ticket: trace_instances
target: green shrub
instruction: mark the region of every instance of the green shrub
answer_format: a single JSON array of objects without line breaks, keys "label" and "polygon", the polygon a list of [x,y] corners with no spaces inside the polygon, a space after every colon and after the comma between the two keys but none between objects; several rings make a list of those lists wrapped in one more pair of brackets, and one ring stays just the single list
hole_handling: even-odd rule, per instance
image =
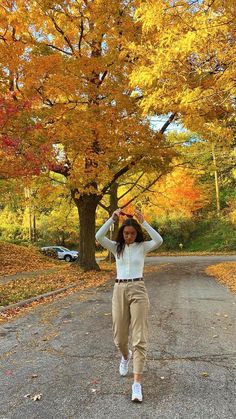
[{"label": "green shrub", "polygon": [[159,231],[162,236],[164,241],[161,250],[173,251],[177,251],[181,249],[192,252],[197,251],[210,251],[214,252],[219,251],[232,251],[236,250],[236,230],[234,225],[226,218],[221,218],[212,217],[204,219],[197,219],[193,220],[185,219],[177,219],[159,220],[158,226],[156,221],[152,222],[153,227]]},{"label": "green shrub", "polygon": [[159,231],[162,236],[164,241],[163,244],[162,249],[169,250],[179,250],[182,243],[183,249],[187,246],[193,234],[197,227],[195,222],[191,220],[187,219],[178,219],[180,220],[175,219],[173,220],[169,219],[159,223],[158,227],[156,222],[152,223],[153,227]]}]

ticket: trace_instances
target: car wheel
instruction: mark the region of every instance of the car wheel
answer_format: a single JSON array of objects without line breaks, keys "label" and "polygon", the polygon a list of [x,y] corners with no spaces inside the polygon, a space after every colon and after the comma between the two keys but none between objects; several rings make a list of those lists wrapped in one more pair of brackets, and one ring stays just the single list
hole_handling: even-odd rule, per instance
[{"label": "car wheel", "polygon": [[66,255],[65,254],[64,259],[66,262],[71,262],[72,259],[70,255]]}]

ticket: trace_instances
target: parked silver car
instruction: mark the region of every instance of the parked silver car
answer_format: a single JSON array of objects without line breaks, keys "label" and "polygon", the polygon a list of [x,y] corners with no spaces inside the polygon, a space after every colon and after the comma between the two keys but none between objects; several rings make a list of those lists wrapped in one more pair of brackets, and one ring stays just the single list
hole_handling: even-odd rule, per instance
[{"label": "parked silver car", "polygon": [[41,250],[44,253],[48,253],[46,252],[52,250],[58,253],[57,254],[57,255],[59,259],[62,259],[68,262],[70,262],[77,259],[79,255],[78,251],[76,251],[70,250],[62,246],[49,246],[45,247],[42,247]]}]

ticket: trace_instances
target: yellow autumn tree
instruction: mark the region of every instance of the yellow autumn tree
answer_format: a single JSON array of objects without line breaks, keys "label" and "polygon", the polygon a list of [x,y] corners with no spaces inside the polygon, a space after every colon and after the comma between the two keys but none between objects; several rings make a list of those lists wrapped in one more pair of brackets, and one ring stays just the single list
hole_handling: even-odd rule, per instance
[{"label": "yellow autumn tree", "polygon": [[171,158],[169,151],[159,145],[165,141],[162,134],[155,134],[150,130],[148,122],[143,118],[128,82],[128,78],[134,66],[129,56],[128,46],[129,42],[137,42],[140,35],[139,26],[135,26],[133,15],[137,4],[136,0],[120,1],[112,0],[104,6],[104,1],[68,0],[58,1],[48,0],[30,1],[16,0],[1,2],[1,25],[0,42],[2,90],[3,95],[10,91],[18,104],[26,100],[28,104],[27,113],[20,112],[16,127],[9,117],[4,128],[14,141],[23,126],[25,135],[21,135],[14,150],[18,158],[24,156],[27,162],[43,171],[53,171],[62,175],[78,209],[80,222],[80,264],[86,269],[98,269],[95,259],[95,213],[98,204],[118,179],[141,162],[144,169],[150,170],[154,161],[163,170]]},{"label": "yellow autumn tree", "polygon": [[226,144],[232,140],[233,134],[232,124],[235,127],[235,101],[236,89],[235,82],[236,72],[235,67],[236,45],[235,41],[236,25],[236,3],[232,0],[217,0],[210,2],[206,0],[190,1],[177,0],[173,2],[169,0],[143,0],[135,13],[137,25],[142,25],[142,34],[140,43],[130,43],[130,54],[136,65],[131,77],[131,81],[136,98],[140,98],[142,108],[145,114],[150,113],[158,114],[169,113],[182,121],[186,127],[210,140],[214,137],[217,141]]}]

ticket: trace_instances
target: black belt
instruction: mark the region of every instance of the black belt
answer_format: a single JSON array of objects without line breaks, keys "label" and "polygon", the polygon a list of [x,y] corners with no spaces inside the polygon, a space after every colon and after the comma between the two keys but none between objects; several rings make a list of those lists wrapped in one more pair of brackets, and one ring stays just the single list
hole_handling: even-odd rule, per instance
[{"label": "black belt", "polygon": [[129,282],[140,281],[144,279],[142,278],[134,278],[130,279],[116,279],[115,282],[118,283]]}]

